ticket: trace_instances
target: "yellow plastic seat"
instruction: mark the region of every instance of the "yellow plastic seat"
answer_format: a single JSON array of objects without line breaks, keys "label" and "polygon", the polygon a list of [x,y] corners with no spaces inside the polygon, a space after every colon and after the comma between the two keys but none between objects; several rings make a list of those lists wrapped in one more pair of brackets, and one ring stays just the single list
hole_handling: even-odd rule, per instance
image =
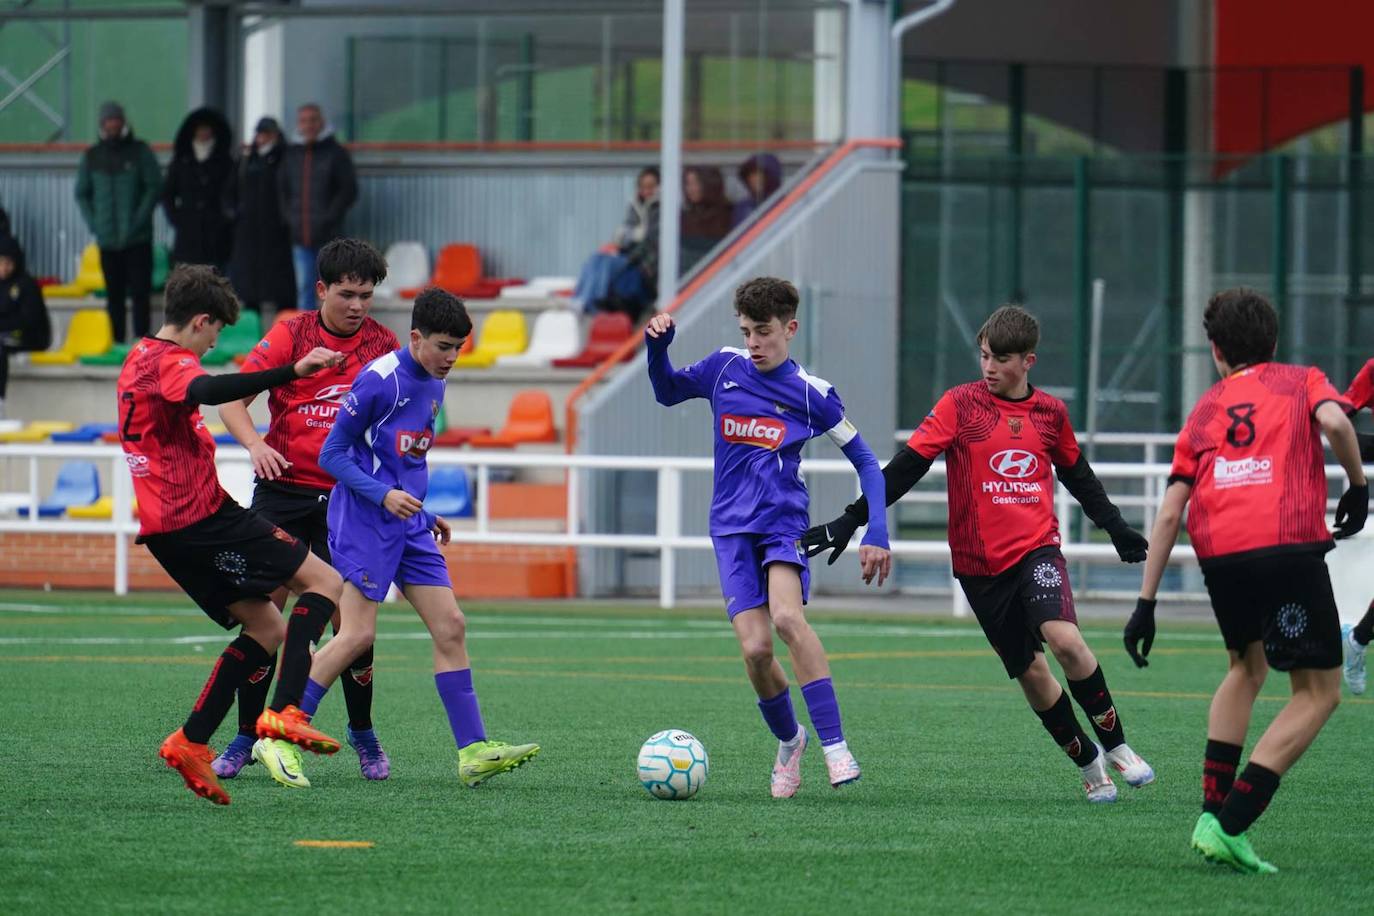
[{"label": "yellow plastic seat", "polygon": [[55,432],[69,432],[75,428],[75,424],[67,421],[35,421],[20,429],[0,433],[0,442],[21,443],[40,443],[45,441]]},{"label": "yellow plastic seat", "polygon": [[66,514],[69,518],[99,520],[112,518],[113,512],[113,496],[101,496],[95,503],[83,506],[71,506],[67,508]]},{"label": "yellow plastic seat", "polygon": [[36,365],[66,365],[74,363],[82,356],[96,356],[108,352],[113,346],[113,328],[107,312],[99,309],[83,309],[74,313],[61,349],[30,354],[30,363]]},{"label": "yellow plastic seat", "polygon": [[106,284],[102,268],[99,249],[95,243],[91,243],[83,248],[76,278],[72,285],[83,287],[88,293],[105,289]]},{"label": "yellow plastic seat", "polygon": [[528,327],[523,313],[516,310],[499,310],[491,313],[484,324],[476,346],[472,352],[460,356],[455,364],[460,367],[491,367],[499,356],[522,354],[528,345]]}]

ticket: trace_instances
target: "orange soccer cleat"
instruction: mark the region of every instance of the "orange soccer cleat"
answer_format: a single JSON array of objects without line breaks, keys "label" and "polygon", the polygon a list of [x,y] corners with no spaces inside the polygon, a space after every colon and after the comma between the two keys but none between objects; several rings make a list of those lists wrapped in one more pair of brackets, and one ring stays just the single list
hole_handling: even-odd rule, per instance
[{"label": "orange soccer cleat", "polygon": [[159,756],[182,776],[188,788],[197,795],[220,805],[229,805],[230,797],[221,785],[210,765],[216,754],[207,744],[197,744],[188,740],[182,729],[179,728],[165,739],[159,751]]},{"label": "orange soccer cleat", "polygon": [[317,754],[331,755],[340,749],[340,743],[322,732],[312,727],[306,714],[294,705],[289,705],[280,711],[265,709],[256,722],[256,732],[258,737],[284,740]]}]

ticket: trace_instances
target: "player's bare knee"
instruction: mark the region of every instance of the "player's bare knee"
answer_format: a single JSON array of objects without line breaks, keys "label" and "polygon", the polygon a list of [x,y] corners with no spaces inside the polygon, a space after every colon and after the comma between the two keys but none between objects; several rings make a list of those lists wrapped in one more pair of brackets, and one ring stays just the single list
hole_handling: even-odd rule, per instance
[{"label": "player's bare knee", "polygon": [[810,626],[799,607],[789,607],[785,606],[771,610],[773,626],[781,639],[789,645],[810,631]]},{"label": "player's bare knee", "polygon": [[243,632],[259,644],[268,654],[275,653],[285,639],[286,627],[284,619],[279,615],[274,615],[243,628]]},{"label": "player's bare knee", "polygon": [[432,633],[436,646],[441,648],[458,649],[464,645],[466,630],[466,623],[465,618],[461,611],[455,606],[451,613],[447,613],[438,619]]},{"label": "player's bare knee", "polygon": [[774,660],[773,646],[771,638],[764,639],[758,638],[751,638],[741,642],[741,649],[746,665],[752,669],[761,670],[770,666]]},{"label": "player's bare knee", "polygon": [[1069,634],[1057,633],[1052,636],[1047,636],[1047,642],[1051,651],[1065,672],[1080,677],[1090,674],[1095,665],[1095,660],[1089,648],[1075,629]]}]

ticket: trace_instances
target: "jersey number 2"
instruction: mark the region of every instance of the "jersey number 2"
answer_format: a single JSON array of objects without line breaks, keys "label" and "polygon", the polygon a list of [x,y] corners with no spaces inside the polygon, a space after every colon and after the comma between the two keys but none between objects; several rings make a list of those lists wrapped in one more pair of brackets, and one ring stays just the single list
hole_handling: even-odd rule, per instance
[{"label": "jersey number 2", "polygon": [[136,406],[133,392],[126,392],[122,395],[122,399],[127,403],[127,410],[121,432],[121,437],[122,441],[136,442],[141,439],[141,434],[131,432],[130,429]]}]

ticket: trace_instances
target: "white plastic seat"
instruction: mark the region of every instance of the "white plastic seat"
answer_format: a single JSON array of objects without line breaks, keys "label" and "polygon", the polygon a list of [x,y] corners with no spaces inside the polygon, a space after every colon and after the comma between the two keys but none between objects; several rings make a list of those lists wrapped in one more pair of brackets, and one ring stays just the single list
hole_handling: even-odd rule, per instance
[{"label": "white plastic seat", "polygon": [[536,299],[551,298],[559,292],[575,288],[577,281],[575,277],[544,276],[534,278],[524,285],[507,287],[501,290],[501,298]]},{"label": "white plastic seat", "polygon": [[523,354],[499,356],[495,364],[500,368],[547,368],[552,360],[570,357],[578,353],[581,346],[581,335],[578,325],[578,316],[571,311],[545,310],[536,317],[528,347]]},{"label": "white plastic seat", "polygon": [[380,298],[396,298],[400,290],[424,285],[429,281],[431,272],[428,254],[424,245],[417,241],[403,241],[394,243],[386,250],[385,257],[388,268],[387,276],[375,290],[374,295]]},{"label": "white plastic seat", "polygon": [[254,486],[254,470],[250,463],[235,461],[217,462],[218,475],[221,485],[234,501],[245,508],[251,506]]}]

